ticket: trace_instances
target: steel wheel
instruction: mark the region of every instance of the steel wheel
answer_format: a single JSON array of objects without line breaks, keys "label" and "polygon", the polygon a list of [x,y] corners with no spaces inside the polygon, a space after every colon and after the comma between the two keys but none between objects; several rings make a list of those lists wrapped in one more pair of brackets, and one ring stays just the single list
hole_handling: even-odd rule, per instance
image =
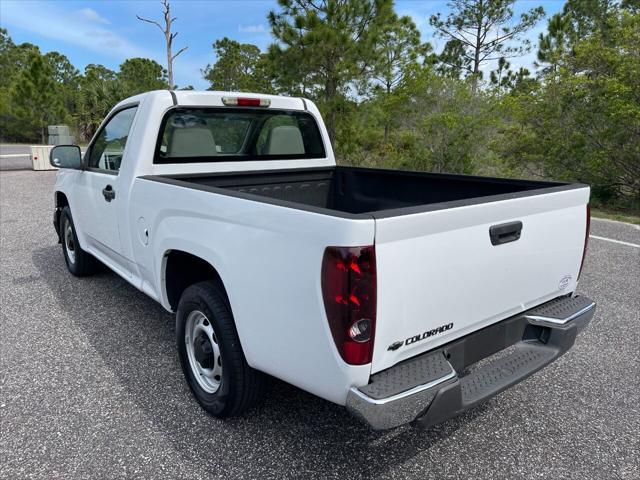
[{"label": "steel wheel", "polygon": [[206,280],[187,287],[181,296],[176,313],[176,346],[181,366],[188,384],[194,395],[205,411],[219,418],[224,418],[239,415],[253,406],[262,398],[264,392],[265,378],[262,373],[249,366],[244,355],[224,288],[217,280]]},{"label": "steel wheel", "polygon": [[75,264],[76,260],[75,243],[73,229],[73,227],[69,219],[65,217],[63,233],[64,231],[64,240],[66,249],[67,257],[70,263]]},{"label": "steel wheel", "polygon": [[198,310],[195,310],[189,313],[186,321],[184,338],[189,365],[196,380],[201,388],[208,393],[215,393],[220,387],[222,379],[222,361],[219,344],[211,323],[204,313]]}]

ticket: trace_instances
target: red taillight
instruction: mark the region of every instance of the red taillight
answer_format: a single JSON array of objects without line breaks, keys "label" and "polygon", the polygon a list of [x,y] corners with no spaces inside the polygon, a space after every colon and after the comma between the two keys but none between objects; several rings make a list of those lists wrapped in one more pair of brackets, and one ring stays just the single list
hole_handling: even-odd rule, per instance
[{"label": "red taillight", "polygon": [[579,279],[583,268],[588,246],[588,242],[590,231],[590,206],[591,205],[587,204],[586,209],[586,221],[585,238],[584,242],[583,253],[578,278]]},{"label": "red taillight", "polygon": [[322,267],[322,288],[325,310],[333,338],[340,354],[347,364],[363,365],[371,362],[373,349],[376,315],[376,273],[375,250],[372,245],[362,247],[328,247],[324,252]]},{"label": "red taillight", "polygon": [[223,104],[229,106],[238,106],[261,107],[270,107],[270,99],[261,98],[233,97],[223,97],[222,100]]}]

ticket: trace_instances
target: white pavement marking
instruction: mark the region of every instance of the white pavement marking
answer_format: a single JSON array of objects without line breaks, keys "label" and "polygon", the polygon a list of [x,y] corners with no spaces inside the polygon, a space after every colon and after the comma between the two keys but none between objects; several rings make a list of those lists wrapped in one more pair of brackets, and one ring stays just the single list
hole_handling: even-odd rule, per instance
[{"label": "white pavement marking", "polygon": [[6,158],[23,157],[27,157],[31,155],[27,153],[23,154],[6,154],[0,155],[0,158]]},{"label": "white pavement marking", "polygon": [[598,236],[594,235],[589,235],[590,238],[606,241],[619,244],[636,248],[640,248],[640,245],[628,242]]},{"label": "white pavement marking", "polygon": [[630,223],[617,220],[607,219],[595,217],[591,217],[592,222],[593,221],[598,221],[612,223],[621,224],[623,225],[632,227],[632,228],[640,230],[640,225],[637,225]]}]

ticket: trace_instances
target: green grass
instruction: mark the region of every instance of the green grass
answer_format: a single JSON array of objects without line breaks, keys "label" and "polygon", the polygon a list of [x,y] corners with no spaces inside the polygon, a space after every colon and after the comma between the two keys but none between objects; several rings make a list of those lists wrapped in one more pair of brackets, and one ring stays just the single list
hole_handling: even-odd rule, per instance
[{"label": "green grass", "polygon": [[598,208],[591,208],[591,215],[597,218],[601,218],[640,225],[640,214],[636,214],[635,212],[623,212]]}]

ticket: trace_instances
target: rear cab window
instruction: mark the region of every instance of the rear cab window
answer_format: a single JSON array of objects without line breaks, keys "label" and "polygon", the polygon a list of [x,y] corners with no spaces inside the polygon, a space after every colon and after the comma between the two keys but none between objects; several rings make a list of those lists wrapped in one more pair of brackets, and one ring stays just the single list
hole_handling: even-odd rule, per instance
[{"label": "rear cab window", "polygon": [[320,131],[314,117],[307,112],[287,110],[270,110],[255,108],[236,108],[220,107],[200,108],[179,107],[169,110],[163,119],[154,160],[156,164],[292,159],[324,158],[326,155]]}]

